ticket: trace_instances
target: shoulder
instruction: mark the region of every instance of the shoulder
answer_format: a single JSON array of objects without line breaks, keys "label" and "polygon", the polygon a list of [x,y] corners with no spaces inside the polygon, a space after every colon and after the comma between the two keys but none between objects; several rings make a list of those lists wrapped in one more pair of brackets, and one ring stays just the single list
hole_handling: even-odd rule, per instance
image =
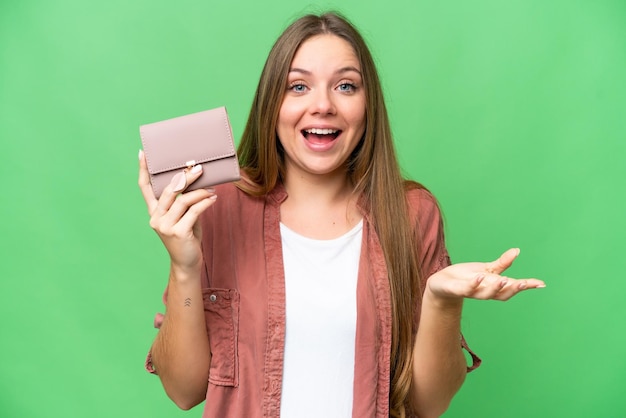
[{"label": "shoulder", "polygon": [[437,200],[431,192],[419,183],[411,182],[405,182],[405,194],[408,206],[410,219],[417,220],[421,223],[430,221],[437,220],[441,217],[441,211]]},{"label": "shoulder", "polygon": [[432,193],[422,186],[416,183],[408,183],[406,193],[409,210],[410,221],[413,226],[418,248],[419,261],[423,273],[426,278],[434,273],[450,264],[450,259],[445,244],[443,218],[437,200]]}]

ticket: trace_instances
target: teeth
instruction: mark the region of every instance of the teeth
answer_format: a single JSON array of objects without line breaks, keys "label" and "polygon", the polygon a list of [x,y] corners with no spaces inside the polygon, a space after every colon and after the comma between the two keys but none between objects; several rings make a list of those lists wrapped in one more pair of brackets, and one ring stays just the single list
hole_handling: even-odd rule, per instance
[{"label": "teeth", "polygon": [[305,130],[305,132],[313,134],[321,135],[325,135],[334,134],[338,132],[338,130],[332,129],[325,129],[311,128],[313,129],[309,129]]}]

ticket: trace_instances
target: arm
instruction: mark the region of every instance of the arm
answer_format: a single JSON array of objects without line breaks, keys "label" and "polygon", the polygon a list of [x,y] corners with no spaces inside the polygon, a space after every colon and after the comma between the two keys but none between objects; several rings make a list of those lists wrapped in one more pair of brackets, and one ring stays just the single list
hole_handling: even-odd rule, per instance
[{"label": "arm", "polygon": [[140,162],[139,185],[150,214],[150,225],[156,231],[170,255],[171,263],[166,304],[166,313],[162,324],[151,350],[152,363],[169,397],[182,409],[189,409],[203,401],[207,390],[210,361],[210,348],[205,324],[203,300],[201,290],[201,271],[203,260],[201,249],[201,229],[199,223],[199,215],[216,201],[213,191],[200,189],[187,193],[179,194],[202,174],[202,166],[197,166],[189,172],[181,172],[164,191],[160,199],[156,201],[149,180],[149,176],[144,155],[140,152]]},{"label": "arm", "polygon": [[166,311],[163,322],[151,349],[152,363],[168,396],[182,409],[187,410],[202,402],[205,398],[208,382],[208,374],[211,357],[205,323],[202,294],[200,288],[200,275],[176,273],[172,267],[170,274]]},{"label": "arm", "polygon": [[463,298],[507,300],[524,290],[545,287],[542,281],[535,279],[527,279],[517,280],[501,276],[519,254],[519,249],[510,249],[497,260],[489,263],[466,263],[452,265],[432,275],[428,280],[423,299],[420,322],[413,353],[413,376],[412,399],[417,415],[421,418],[439,417],[448,407],[451,400],[464,381],[466,370],[464,356],[461,351],[460,336],[460,323]]},{"label": "arm", "polygon": [[452,399],[463,383],[466,375],[466,363],[460,342],[460,321],[462,309],[462,300],[448,304],[443,304],[427,290],[424,295],[422,301],[421,317],[413,351],[413,366],[412,403],[419,418],[439,417],[448,407]]}]

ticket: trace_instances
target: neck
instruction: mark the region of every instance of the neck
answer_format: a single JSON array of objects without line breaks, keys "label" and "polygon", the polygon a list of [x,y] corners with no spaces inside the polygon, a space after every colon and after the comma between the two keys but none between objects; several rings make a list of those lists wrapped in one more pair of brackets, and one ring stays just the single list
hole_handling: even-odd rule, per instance
[{"label": "neck", "polygon": [[284,180],[284,186],[288,196],[287,200],[281,205],[281,221],[291,229],[310,238],[325,239],[330,239],[340,236],[348,231],[358,223],[361,217],[356,205],[357,197],[353,191],[353,187],[345,171],[330,173],[326,175],[314,175],[290,171]]},{"label": "neck", "polygon": [[284,180],[284,187],[288,194],[290,200],[300,202],[305,204],[324,205],[332,205],[344,203],[352,198],[353,192],[353,187],[348,177],[346,172],[336,172],[325,175],[315,175],[296,173],[287,176]]}]

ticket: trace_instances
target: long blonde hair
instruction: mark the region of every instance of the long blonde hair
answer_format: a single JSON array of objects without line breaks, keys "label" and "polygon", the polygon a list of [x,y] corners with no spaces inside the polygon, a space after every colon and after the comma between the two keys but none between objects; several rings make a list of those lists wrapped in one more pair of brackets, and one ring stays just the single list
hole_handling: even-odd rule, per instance
[{"label": "long blonde hair", "polygon": [[346,19],[334,13],[319,15],[306,15],[292,23],[277,40],[270,52],[261,75],[248,120],[238,150],[239,161],[248,176],[237,186],[251,195],[261,196],[271,191],[284,176],[284,157],[276,132],[278,117],[287,83],[287,74],[294,56],[300,45],[309,38],[322,34],[331,34],[346,40],[352,47],[360,63],[366,98],[366,129],[363,137],[348,161],[348,173],[356,192],[362,196],[369,212],[386,260],[392,299],[392,332],[390,410],[390,416],[405,417],[408,411],[408,396],[412,379],[412,349],[416,325],[413,319],[420,296],[420,276],[414,231],[410,224],[405,193],[406,185],[401,175],[394,148],[387,112],[379,79],[373,59],[361,35]]}]

